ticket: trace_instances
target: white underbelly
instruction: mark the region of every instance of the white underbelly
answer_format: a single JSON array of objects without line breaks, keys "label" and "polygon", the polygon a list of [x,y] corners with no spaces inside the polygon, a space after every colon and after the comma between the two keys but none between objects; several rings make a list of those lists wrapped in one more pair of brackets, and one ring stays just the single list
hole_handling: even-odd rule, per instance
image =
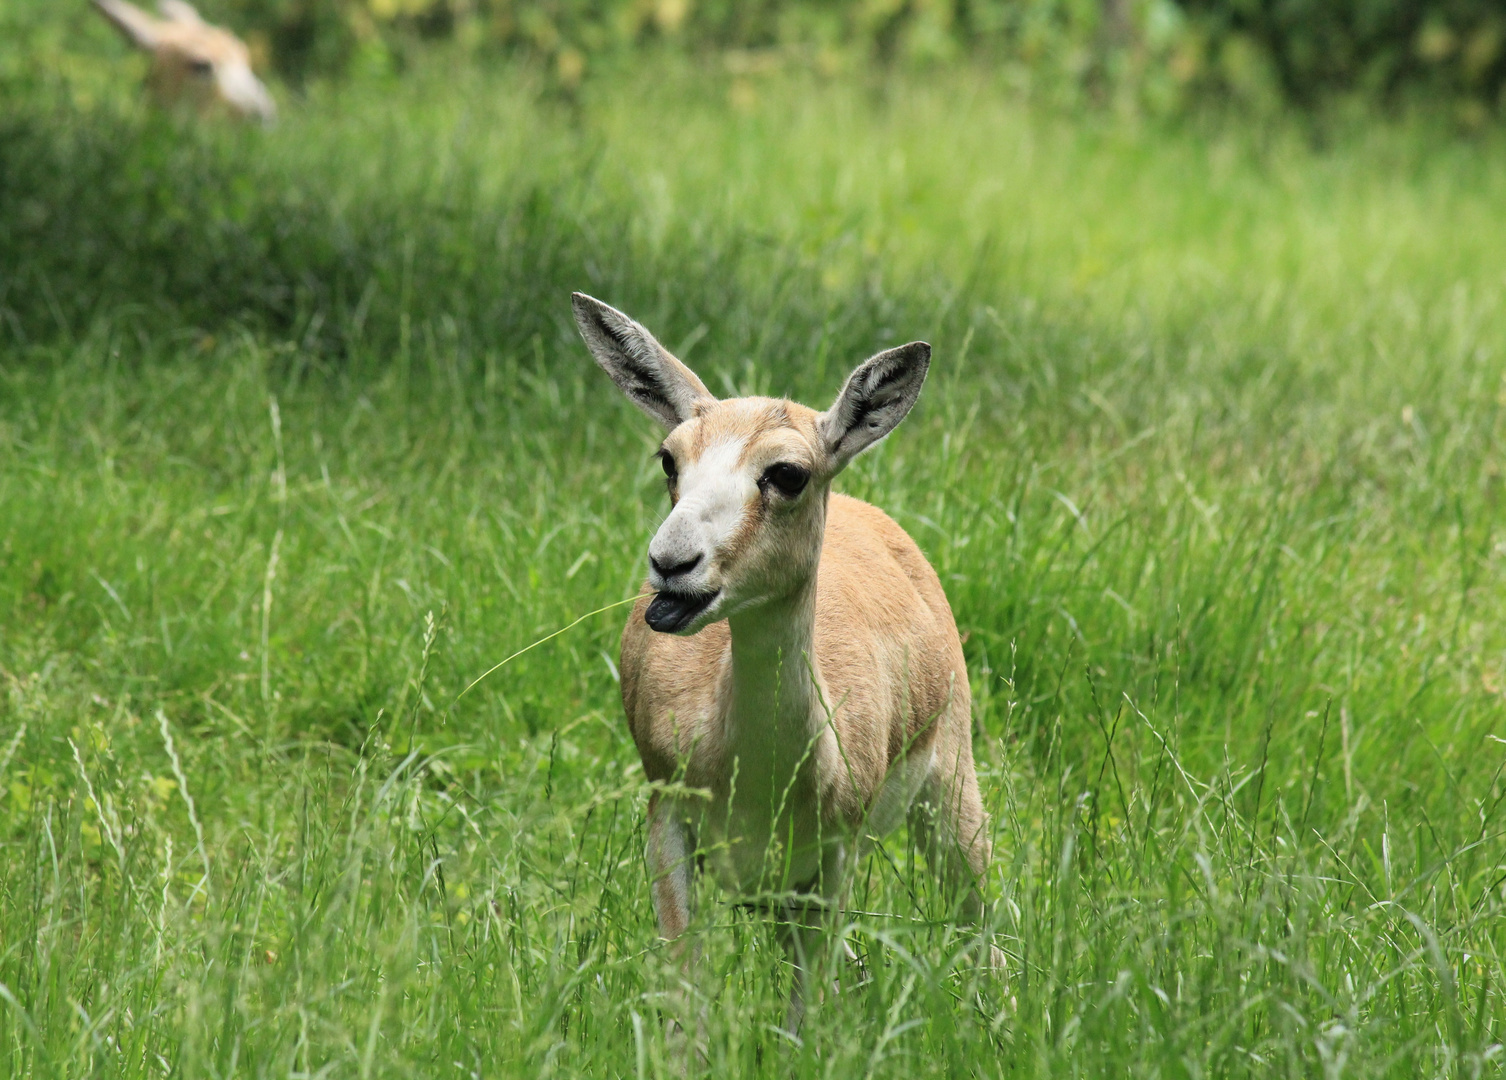
[{"label": "white underbelly", "polygon": [[924,752],[907,756],[893,763],[869,809],[864,831],[869,836],[881,838],[894,830],[903,821],[920,788],[934,768],[935,752],[934,747]]}]

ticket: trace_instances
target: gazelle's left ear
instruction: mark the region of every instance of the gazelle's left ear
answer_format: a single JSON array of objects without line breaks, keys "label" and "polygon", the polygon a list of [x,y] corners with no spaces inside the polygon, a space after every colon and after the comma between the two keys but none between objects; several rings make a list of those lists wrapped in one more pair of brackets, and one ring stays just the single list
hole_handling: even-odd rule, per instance
[{"label": "gazelle's left ear", "polygon": [[929,367],[931,346],[923,342],[914,342],[875,355],[853,372],[833,406],[817,418],[817,428],[840,469],[866,448],[884,437],[904,419],[918,398]]}]

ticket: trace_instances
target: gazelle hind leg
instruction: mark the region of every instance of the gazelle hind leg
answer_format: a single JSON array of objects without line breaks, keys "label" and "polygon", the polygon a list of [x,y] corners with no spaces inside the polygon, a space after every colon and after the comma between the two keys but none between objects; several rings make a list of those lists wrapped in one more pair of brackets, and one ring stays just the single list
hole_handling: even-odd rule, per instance
[{"label": "gazelle hind leg", "polygon": [[[815,882],[816,890],[807,896],[793,895],[781,905],[781,938],[793,969],[793,980],[783,1029],[792,1035],[797,1035],[811,994],[840,993],[840,982],[832,968],[832,963],[856,969],[859,981],[865,981],[866,975],[855,952],[840,931],[842,915],[851,885],[851,876],[859,846],[833,844],[823,855],[821,877]],[[834,943],[839,953],[834,956],[828,953]]]},{"label": "gazelle hind leg", "polygon": [[[993,852],[988,817],[983,808],[969,745],[964,744],[950,754],[938,753],[934,766],[918,792],[908,814],[911,833],[933,871],[958,901],[957,915],[968,924],[984,927],[987,914],[983,893]],[[989,966],[1001,972],[1005,961],[1002,949],[989,945]]]},{"label": "gazelle hind leg", "polygon": [[867,980],[866,968],[845,937],[836,942],[840,951],[836,957],[827,957],[826,950],[832,945],[830,920],[824,906],[802,903],[797,900],[786,904],[781,914],[781,939],[793,969],[793,978],[783,1029],[791,1035],[797,1035],[806,1011],[807,1002],[814,993],[818,1000],[827,992],[841,993],[841,980],[830,972],[827,964],[833,960],[849,969],[859,984]]},{"label": "gazelle hind leg", "polygon": [[809,905],[793,901],[785,905],[781,922],[781,939],[792,967],[792,983],[783,1028],[789,1035],[797,1035],[804,1018],[807,1000],[813,988],[812,972],[818,962],[821,945],[821,929],[819,917],[813,920]]}]

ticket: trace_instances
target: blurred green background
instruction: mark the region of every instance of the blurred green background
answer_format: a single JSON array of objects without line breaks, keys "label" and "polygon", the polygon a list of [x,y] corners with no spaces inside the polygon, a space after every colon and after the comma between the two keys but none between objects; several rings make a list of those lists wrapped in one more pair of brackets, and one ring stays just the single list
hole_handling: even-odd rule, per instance
[{"label": "blurred green background", "polygon": [[[400,69],[420,42],[447,41],[478,57],[525,54],[545,62],[559,86],[572,89],[595,68],[618,61],[649,43],[693,54],[734,51],[746,67],[795,63],[829,74],[881,66],[943,64],[971,56],[1006,73],[1015,85],[1055,96],[1081,96],[1165,112],[1212,100],[1232,100],[1260,110],[1356,97],[1392,105],[1421,98],[1447,101],[1465,124],[1477,124],[1499,110],[1506,77],[1506,10],[1495,0],[536,0],[202,0],[203,14],[243,34],[259,65],[295,85],[360,67]],[[53,0],[10,0],[0,12],[0,62],[7,77],[42,77],[68,69],[71,57],[104,51],[84,4],[61,5]]]}]

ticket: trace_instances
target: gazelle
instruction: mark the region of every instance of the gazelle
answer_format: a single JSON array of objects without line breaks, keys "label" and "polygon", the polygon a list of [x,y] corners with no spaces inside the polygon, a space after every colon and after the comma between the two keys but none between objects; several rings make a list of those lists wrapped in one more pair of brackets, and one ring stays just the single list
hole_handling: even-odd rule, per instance
[{"label": "gazelle", "polygon": [[164,18],[157,19],[125,0],[93,0],[95,7],[135,45],[154,57],[149,82],[156,95],[168,105],[185,100],[204,112],[219,104],[235,114],[269,123],[276,119],[276,107],[266,88],[251,70],[249,48],[229,31],[206,23],[186,0],[160,0],[158,8]]},{"label": "gazelle", "polygon": [[[797,974],[787,1023],[798,1026],[822,912],[838,908],[866,836],[881,837],[907,818],[934,871],[963,892],[962,915],[978,923],[992,846],[972,760],[969,681],[955,621],[937,575],[912,539],[880,509],[829,490],[832,480],[854,457],[898,426],[919,395],[929,365],[930,345],[917,342],[879,353],[855,369],[832,407],[822,414],[792,401],[754,397],[719,400],[639,323],[598,300],[577,292],[572,298],[576,323],[592,355],[630,400],[668,431],[659,451],[673,507],[649,544],[648,583],[623,632],[619,670],[626,715],[648,779],[673,784],[650,799],[647,852],[653,900],[661,935],[674,940],[688,928],[693,873],[703,862],[730,892],[782,914]],[[676,793],[699,788],[709,799]]]}]

